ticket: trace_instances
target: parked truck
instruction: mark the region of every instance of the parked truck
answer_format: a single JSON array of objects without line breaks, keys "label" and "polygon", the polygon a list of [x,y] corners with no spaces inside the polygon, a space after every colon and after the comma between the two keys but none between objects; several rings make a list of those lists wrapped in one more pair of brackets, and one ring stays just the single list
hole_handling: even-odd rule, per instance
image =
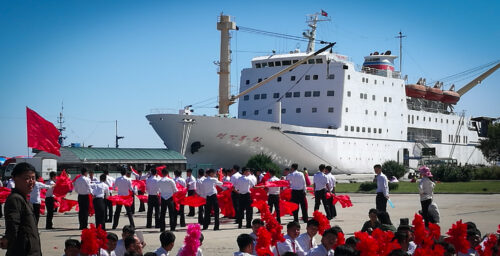
[{"label": "parked truck", "polygon": [[3,174],[3,178],[6,179],[10,178],[15,165],[18,163],[26,162],[34,166],[37,172],[44,180],[48,180],[49,178],[49,173],[53,171],[57,172],[57,161],[56,159],[52,159],[39,157],[34,157],[32,158],[17,158],[16,157],[15,162],[12,162],[7,165]]}]

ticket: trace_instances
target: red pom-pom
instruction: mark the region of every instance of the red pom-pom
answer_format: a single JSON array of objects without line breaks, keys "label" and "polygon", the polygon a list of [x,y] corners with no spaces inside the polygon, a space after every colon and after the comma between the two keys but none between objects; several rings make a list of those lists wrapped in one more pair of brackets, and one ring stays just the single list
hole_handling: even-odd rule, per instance
[{"label": "red pom-pom", "polygon": [[346,244],[345,243],[345,237],[343,233],[342,232],[338,232],[340,233],[337,233],[337,240],[334,246],[333,245],[333,249],[334,249],[338,246]]},{"label": "red pom-pom", "polygon": [[90,224],[90,229],[83,229],[81,235],[81,242],[82,240],[80,252],[83,254],[94,255],[92,254],[97,254],[99,250],[99,245],[97,239],[96,232],[92,229],[96,229],[94,224]]},{"label": "red pom-pom", "polygon": [[317,210],[313,212],[313,219],[319,222],[318,234],[323,235],[324,231],[330,228],[331,226],[328,219],[327,218],[324,214]]},{"label": "red pom-pom", "polygon": [[462,223],[462,220],[458,220],[455,224],[454,223],[447,233],[445,233],[449,235],[449,237],[445,238],[445,241],[454,245],[457,252],[459,252],[466,253],[470,246],[470,244],[467,239],[467,224]]},{"label": "red pom-pom", "polygon": [[270,249],[271,245],[272,237],[271,233],[264,227],[260,227],[257,231],[257,235],[256,252],[258,256],[266,256],[270,255],[272,256],[273,254]]}]

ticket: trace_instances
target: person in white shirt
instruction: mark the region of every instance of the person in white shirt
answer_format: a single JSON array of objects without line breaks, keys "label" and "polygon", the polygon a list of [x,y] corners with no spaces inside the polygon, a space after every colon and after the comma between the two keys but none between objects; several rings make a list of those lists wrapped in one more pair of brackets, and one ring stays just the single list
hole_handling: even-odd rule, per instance
[{"label": "person in white shirt", "polygon": [[321,244],[317,246],[310,250],[307,254],[307,256],[334,256],[334,252],[333,248],[337,241],[337,230],[333,228],[331,228],[324,231],[321,241]]},{"label": "person in white shirt", "polygon": [[[234,212],[237,213],[238,213],[239,209],[239,204],[240,206],[239,199],[239,195],[237,191],[234,188],[235,185],[237,180],[242,176],[240,173],[240,168],[238,165],[234,165],[232,169],[231,168],[231,173],[230,182],[231,182],[233,186],[233,190],[231,194],[231,198],[233,203]],[[238,223],[237,221],[234,223]]]},{"label": "person in white shirt", "polygon": [[[113,206],[111,201],[107,200],[105,200],[107,210],[106,215],[106,222],[112,223],[113,213]],[[112,194],[112,188],[114,187],[115,179],[109,175],[109,171],[107,169],[102,172],[106,175],[106,184],[108,185],[109,189],[109,196],[113,195]]]},{"label": "person in white shirt", "polygon": [[114,251],[117,246],[118,238],[118,237],[115,233],[107,232],[107,244],[106,242],[107,247],[106,252],[107,250],[108,255],[112,256],[116,256]]},{"label": "person in white shirt", "polygon": [[84,166],[81,170],[81,175],[74,183],[74,192],[78,193],[79,217],[79,229],[82,230],[87,228],[88,223],[89,201],[90,203],[89,194],[91,194],[90,179],[86,176],[88,175],[88,171]]},{"label": "person in white shirt", "polygon": [[239,249],[239,251],[238,252],[234,252],[233,256],[252,256],[252,252],[254,251],[254,239],[248,234],[240,234],[237,238],[237,242]]},{"label": "person in white shirt", "polygon": [[6,187],[10,189],[16,188],[15,187],[15,183],[13,179],[11,177],[7,182],[7,183]]},{"label": "person in white shirt", "polygon": [[322,164],[319,166],[319,170],[313,177],[313,182],[315,199],[314,210],[315,211],[319,210],[321,202],[323,203],[324,208],[326,215],[328,219],[331,219],[329,205],[326,198],[326,193],[328,190],[328,181],[327,176],[324,174],[326,165]]},{"label": "person in white shirt", "polygon": [[133,226],[129,225],[125,225],[122,229],[122,239],[118,240],[115,247],[114,252],[116,256],[124,256],[126,249],[124,241],[129,237],[134,237],[135,235],[135,229]]},{"label": "person in white shirt", "polygon": [[[271,214],[273,210],[273,205],[275,209],[277,221],[281,224],[280,211],[280,203],[279,205],[280,199],[280,187],[269,187],[268,189],[267,187],[268,195],[268,203]],[[275,170],[271,169],[270,168],[269,172],[272,177],[268,180],[270,182],[275,181],[279,181],[279,179],[275,176],[276,172]]]},{"label": "person in white shirt", "polygon": [[299,235],[296,240],[304,251],[307,252],[318,245],[315,239],[314,238],[318,232],[319,227],[319,223],[316,219],[312,219],[307,222],[306,232]]},{"label": "person in white shirt", "polygon": [[175,237],[174,233],[173,233],[169,231],[163,231],[160,235],[160,237],[161,247],[156,250],[155,253],[158,256],[168,256],[170,251],[171,251],[174,246],[176,237]]},{"label": "person in white shirt", "polygon": [[[427,166],[421,166],[419,170],[421,177],[420,184],[419,182],[419,187],[420,201],[422,209],[422,216],[427,226],[431,219],[428,214],[429,206],[431,205],[433,197],[433,192],[435,185],[432,174],[430,170]],[[430,222],[435,223],[434,220]]]},{"label": "person in white shirt", "polygon": [[[203,256],[203,253],[201,247],[203,243],[204,238],[203,234],[200,234],[200,239],[199,237],[200,245],[198,248],[197,252],[195,256]],[[182,246],[179,250],[177,254],[177,256],[180,256],[184,248],[184,246]]]},{"label": "person in white shirt", "polygon": [[89,175],[88,179],[89,178],[91,182],[91,184],[96,183],[100,182],[99,181],[99,180],[95,175],[95,174],[94,170],[89,170]]},{"label": "person in white shirt", "polygon": [[[332,173],[332,167],[330,166],[326,166],[325,169],[325,174],[327,178],[328,182],[328,186],[327,189],[330,193],[335,194],[336,183],[336,179]],[[335,217],[337,216],[336,208],[334,204],[333,203],[333,197],[329,197],[331,198],[327,199],[327,205],[328,203],[330,213],[326,217],[330,220]]]},{"label": "person in white shirt", "polygon": [[382,173],[382,165],[378,164],[374,166],[374,170],[377,175],[376,176],[377,189],[376,190],[377,195],[376,198],[376,209],[379,211],[386,211],[387,202],[389,198],[389,194],[388,181],[386,175]]},{"label": "person in white shirt", "polygon": [[159,191],[159,184],[160,178],[156,174],[156,168],[150,168],[150,175],[146,182],[146,191],[148,194],[147,220],[146,225],[147,229],[152,227],[152,221],[153,211],[154,209],[155,223],[155,228],[160,228],[160,222],[159,218],[160,214],[160,199],[158,195]]},{"label": "person in white shirt", "polygon": [[176,186],[174,180],[168,177],[167,178],[168,172],[167,168],[162,169],[162,175],[163,177],[158,183],[159,190],[161,198],[160,222],[160,230],[161,232],[165,231],[165,220],[167,208],[168,208],[170,222],[169,223],[171,231],[175,231],[176,225],[176,219],[175,206],[173,200],[173,194],[178,191]]},{"label": "person in white shirt", "polygon": [[95,223],[96,227],[102,226],[100,227],[105,230],[105,223],[106,207],[105,202],[106,198],[109,193],[109,188],[107,184],[105,183],[106,179],[106,175],[105,174],[101,174],[100,178],[100,182],[91,184],[92,192],[94,199],[93,197],[93,202],[95,213]]},{"label": "person in white shirt", "polygon": [[[194,195],[196,190],[196,178],[192,176],[192,169],[187,169],[186,172],[186,182],[188,190],[188,191],[187,195],[190,196]],[[189,206],[189,214],[188,212],[187,216],[191,217],[195,216],[195,208],[191,206]]]},{"label": "person in white shirt", "polygon": [[[291,165],[291,173],[286,176],[286,180],[290,181],[290,187],[292,190],[291,202],[293,202],[299,205],[302,211],[302,219],[305,224],[308,220],[308,217],[306,197],[306,184],[304,174],[298,171],[298,165],[295,163]],[[293,212],[294,221],[298,222],[298,209]]]},{"label": "person in white shirt", "polygon": [[293,221],[287,224],[287,233],[284,237],[285,241],[276,243],[276,246],[273,251],[274,255],[282,255],[287,252],[293,252],[300,256],[304,256],[306,254],[305,253],[296,240],[296,239],[300,234],[300,225],[297,221]]},{"label": "person in white shirt", "polygon": [[[35,220],[36,224],[38,224],[40,216],[41,200],[41,190],[44,189],[48,189],[54,187],[45,184],[41,182],[37,181],[36,181],[35,185],[33,189],[30,194],[30,198],[29,200],[30,202],[33,206],[33,211],[35,216]],[[37,180],[38,180],[39,177],[37,172],[36,175]]]},{"label": "person in white shirt", "polygon": [[[206,179],[205,175],[205,171],[203,169],[199,169],[198,172],[198,178],[196,182],[196,193],[201,197],[206,198],[206,197],[203,192],[201,186],[202,182]],[[198,223],[201,225],[203,225],[204,221],[204,213],[205,205],[202,205],[198,207]]]},{"label": "person in white shirt", "polygon": [[206,203],[205,208],[203,226],[203,230],[206,230],[210,224],[211,215],[211,211],[214,210],[214,217],[215,219],[214,230],[219,230],[219,213],[220,211],[217,196],[217,191],[215,187],[216,185],[222,187],[223,183],[218,180],[215,176],[215,169],[210,169],[206,172],[207,176],[206,179],[204,179],[200,186],[201,192],[206,199]]},{"label": "person in white shirt", "polygon": [[[176,211],[176,217],[175,217],[177,220],[177,216],[180,216],[180,225],[181,227],[185,227],[186,226],[185,222],[184,205],[179,205],[179,209],[180,210]],[[174,173],[175,178],[174,179],[175,183],[181,185],[182,187],[186,187],[186,182],[181,176],[182,172],[179,170],[175,170]]]},{"label": "person in white shirt", "polygon": [[[132,197],[133,195],[133,190],[131,181],[130,176],[131,175],[125,168],[121,167],[120,172],[122,176],[117,178],[115,181],[115,186],[118,189],[117,194],[120,196],[128,196],[132,193]],[[117,203],[116,207],[113,220],[113,229],[116,229],[118,225],[121,212],[122,208],[122,205],[118,204]],[[128,216],[130,226],[135,227],[132,211],[131,207],[129,206],[125,206],[127,216]]]},{"label": "person in white shirt", "polygon": [[[138,175],[135,175],[137,181],[138,180],[147,180],[148,176],[149,175],[143,174],[143,171],[139,169],[137,172],[138,172]],[[138,212],[142,212],[146,211],[144,202],[140,201],[140,204]],[[139,195],[143,195],[145,194],[144,191],[138,190],[137,193]],[[134,213],[134,208],[133,211]]]},{"label": "person in white shirt", "polygon": [[243,175],[236,182],[235,186],[235,190],[239,195],[240,206],[237,215],[238,228],[242,228],[242,226],[244,211],[246,211],[246,228],[251,228],[251,223],[253,215],[253,211],[251,206],[252,200],[250,195],[250,189],[255,186],[254,180],[250,178],[250,171],[247,167],[243,167]]},{"label": "person in white shirt", "polygon": [[56,183],[56,172],[53,171],[49,173],[49,180],[45,184],[51,186],[51,188],[47,189],[46,194],[45,203],[47,212],[46,217],[46,224],[45,228],[48,229],[53,229],[53,213],[55,208],[54,205],[54,200],[53,193],[54,187]]}]

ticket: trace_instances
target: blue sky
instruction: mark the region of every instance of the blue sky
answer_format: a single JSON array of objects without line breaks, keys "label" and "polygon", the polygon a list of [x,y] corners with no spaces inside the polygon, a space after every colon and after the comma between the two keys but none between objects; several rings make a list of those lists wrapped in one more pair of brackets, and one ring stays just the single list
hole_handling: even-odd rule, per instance
[{"label": "blue sky", "polygon": [[[499,1],[280,1],[127,1],[87,1],[14,1],[0,0],[0,155],[11,156],[27,154],[25,106],[29,106],[51,122],[55,123],[63,101],[67,143],[76,142],[103,147],[113,147],[115,131],[114,120],[118,120],[118,134],[126,138],[120,141],[120,147],[163,147],[163,143],[144,117],[154,109],[175,112],[182,106],[195,103],[195,114],[215,115],[218,80],[214,61],[218,60],[220,35],[216,28],[217,16],[222,12],[234,16],[236,25],[299,36],[306,28],[304,15],[326,10],[333,21],[319,24],[317,39],[338,42],[333,50],[350,57],[354,63],[361,65],[364,56],[374,51],[392,50],[394,54],[399,54],[399,41],[394,38],[401,29],[406,36],[403,47],[403,71],[412,83],[421,76],[433,81],[500,59],[500,30],[498,26]],[[268,54],[272,51],[287,52],[298,46],[304,51],[307,43],[236,32],[232,40],[232,86],[236,93],[240,69],[250,66],[251,57]],[[500,70],[464,96],[456,108],[474,116],[500,116]],[[458,89],[473,77],[456,82]],[[231,109],[233,116],[237,111],[234,105]]]}]

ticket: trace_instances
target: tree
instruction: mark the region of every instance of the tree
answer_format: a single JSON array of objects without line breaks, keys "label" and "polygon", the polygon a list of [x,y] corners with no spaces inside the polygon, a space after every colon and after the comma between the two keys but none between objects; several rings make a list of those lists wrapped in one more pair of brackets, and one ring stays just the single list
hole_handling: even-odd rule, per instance
[{"label": "tree", "polygon": [[384,173],[390,180],[392,176],[394,176],[398,179],[404,175],[405,174],[405,170],[404,166],[396,162],[391,160],[392,161],[387,161],[383,163],[382,168],[383,173]]},{"label": "tree", "polygon": [[482,152],[485,157],[488,161],[500,161],[500,122],[498,122],[494,124],[490,124],[488,127],[488,131],[487,136],[485,139],[480,140],[480,144],[478,147]]},{"label": "tree", "polygon": [[277,177],[280,172],[280,169],[278,165],[273,162],[271,156],[267,155],[263,153],[261,153],[251,157],[248,161],[246,165],[246,167],[254,169],[267,170],[275,170],[277,175]]}]

